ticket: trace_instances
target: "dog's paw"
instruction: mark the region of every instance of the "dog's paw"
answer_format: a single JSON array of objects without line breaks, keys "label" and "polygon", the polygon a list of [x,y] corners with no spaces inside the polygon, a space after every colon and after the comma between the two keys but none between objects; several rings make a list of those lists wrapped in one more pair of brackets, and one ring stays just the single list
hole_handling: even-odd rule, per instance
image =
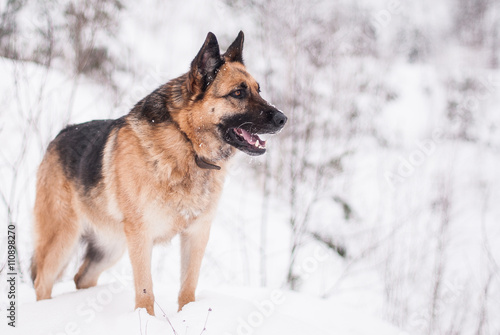
[{"label": "dog's paw", "polygon": [[154,296],[148,294],[144,294],[136,298],[136,304],[135,308],[138,309],[138,308],[142,308],[146,309],[147,313],[153,316],[155,315],[154,310]]},{"label": "dog's paw", "polygon": [[183,294],[179,295],[178,302],[179,308],[178,306],[178,311],[181,311],[184,306],[189,303],[195,301],[195,297],[194,293],[190,293],[192,294]]}]

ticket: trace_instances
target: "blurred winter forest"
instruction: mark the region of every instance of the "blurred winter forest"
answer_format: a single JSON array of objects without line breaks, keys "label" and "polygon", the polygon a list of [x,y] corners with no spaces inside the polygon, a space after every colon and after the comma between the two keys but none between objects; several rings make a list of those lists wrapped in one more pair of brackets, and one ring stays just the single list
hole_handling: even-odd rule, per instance
[{"label": "blurred winter forest", "polygon": [[[18,233],[18,259],[23,281],[29,282],[28,270],[32,249],[32,215],[36,170],[47,145],[65,124],[120,116],[159,85],[185,72],[209,31],[215,32],[223,51],[242,29],[246,37],[244,55],[248,70],[260,83],[264,97],[286,113],[290,120],[282,133],[268,138],[268,153],[255,159],[238,153],[221,202],[200,277],[200,286],[230,285],[283,287],[342,302],[381,317],[411,334],[500,334],[500,2],[493,0],[445,0],[441,1],[357,0],[146,1],[114,0],[3,0],[0,4],[0,214],[4,223],[16,222]],[[178,248],[170,246],[155,249],[155,276],[161,281],[178,285]],[[63,280],[70,280],[77,268],[76,259]],[[6,229],[2,229],[0,247],[6,251]],[[117,266],[129,267],[126,259]]]}]

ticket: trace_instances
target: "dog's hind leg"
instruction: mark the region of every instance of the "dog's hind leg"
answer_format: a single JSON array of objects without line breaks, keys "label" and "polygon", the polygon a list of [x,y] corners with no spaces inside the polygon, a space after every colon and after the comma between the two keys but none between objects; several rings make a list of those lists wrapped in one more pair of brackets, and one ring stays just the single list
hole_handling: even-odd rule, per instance
[{"label": "dog's hind leg", "polygon": [[37,182],[37,191],[35,203],[35,250],[32,262],[32,276],[36,292],[37,300],[47,299],[51,297],[53,285],[55,281],[68,262],[77,244],[80,233],[80,227],[72,203],[74,192],[72,185],[65,177],[54,153],[48,152],[40,167]]},{"label": "dog's hind leg", "polygon": [[115,264],[121,257],[126,249],[126,242],[124,237],[114,237],[105,239],[101,237],[101,240],[96,233],[91,233],[84,238],[87,240],[87,249],[84,261],[74,279],[76,286],[79,289],[87,288],[95,286],[101,273]]}]

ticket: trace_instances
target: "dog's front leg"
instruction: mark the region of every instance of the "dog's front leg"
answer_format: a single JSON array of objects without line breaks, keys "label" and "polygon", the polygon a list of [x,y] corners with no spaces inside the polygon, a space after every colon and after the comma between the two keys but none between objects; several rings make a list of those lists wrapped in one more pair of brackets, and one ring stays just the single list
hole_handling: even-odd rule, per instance
[{"label": "dog's front leg", "polygon": [[202,260],[205,250],[208,241],[211,223],[211,218],[206,220],[201,220],[194,223],[183,232],[181,234],[181,287],[178,298],[179,312],[186,304],[195,300],[195,292],[198,281]]},{"label": "dog's front leg", "polygon": [[154,298],[151,271],[151,259],[153,243],[146,229],[142,229],[142,224],[125,223],[125,231],[127,240],[129,255],[133,270],[135,288],[136,302],[135,308],[145,308],[150,315],[154,315]]}]

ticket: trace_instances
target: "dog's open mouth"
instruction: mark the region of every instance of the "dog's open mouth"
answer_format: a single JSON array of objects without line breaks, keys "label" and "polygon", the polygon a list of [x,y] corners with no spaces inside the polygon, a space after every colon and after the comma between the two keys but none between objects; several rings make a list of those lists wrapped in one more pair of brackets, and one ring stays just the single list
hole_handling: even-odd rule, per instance
[{"label": "dog's open mouth", "polygon": [[252,134],[243,129],[239,128],[233,128],[232,130],[234,131],[239,138],[245,140],[248,144],[260,149],[265,149],[266,143],[267,142],[263,140],[256,134]]},{"label": "dog's open mouth", "polygon": [[243,151],[251,155],[260,155],[266,152],[266,141],[261,139],[257,134],[248,131],[241,128],[230,128],[227,133],[226,139],[228,143],[232,145],[238,149]]},{"label": "dog's open mouth", "polygon": [[222,119],[218,127],[222,138],[225,142],[249,155],[255,156],[264,154],[266,151],[266,140],[259,137],[263,134],[274,134],[281,130],[286,122],[286,118],[283,113],[266,104],[261,110],[255,111],[249,111],[243,114],[236,114]]}]

